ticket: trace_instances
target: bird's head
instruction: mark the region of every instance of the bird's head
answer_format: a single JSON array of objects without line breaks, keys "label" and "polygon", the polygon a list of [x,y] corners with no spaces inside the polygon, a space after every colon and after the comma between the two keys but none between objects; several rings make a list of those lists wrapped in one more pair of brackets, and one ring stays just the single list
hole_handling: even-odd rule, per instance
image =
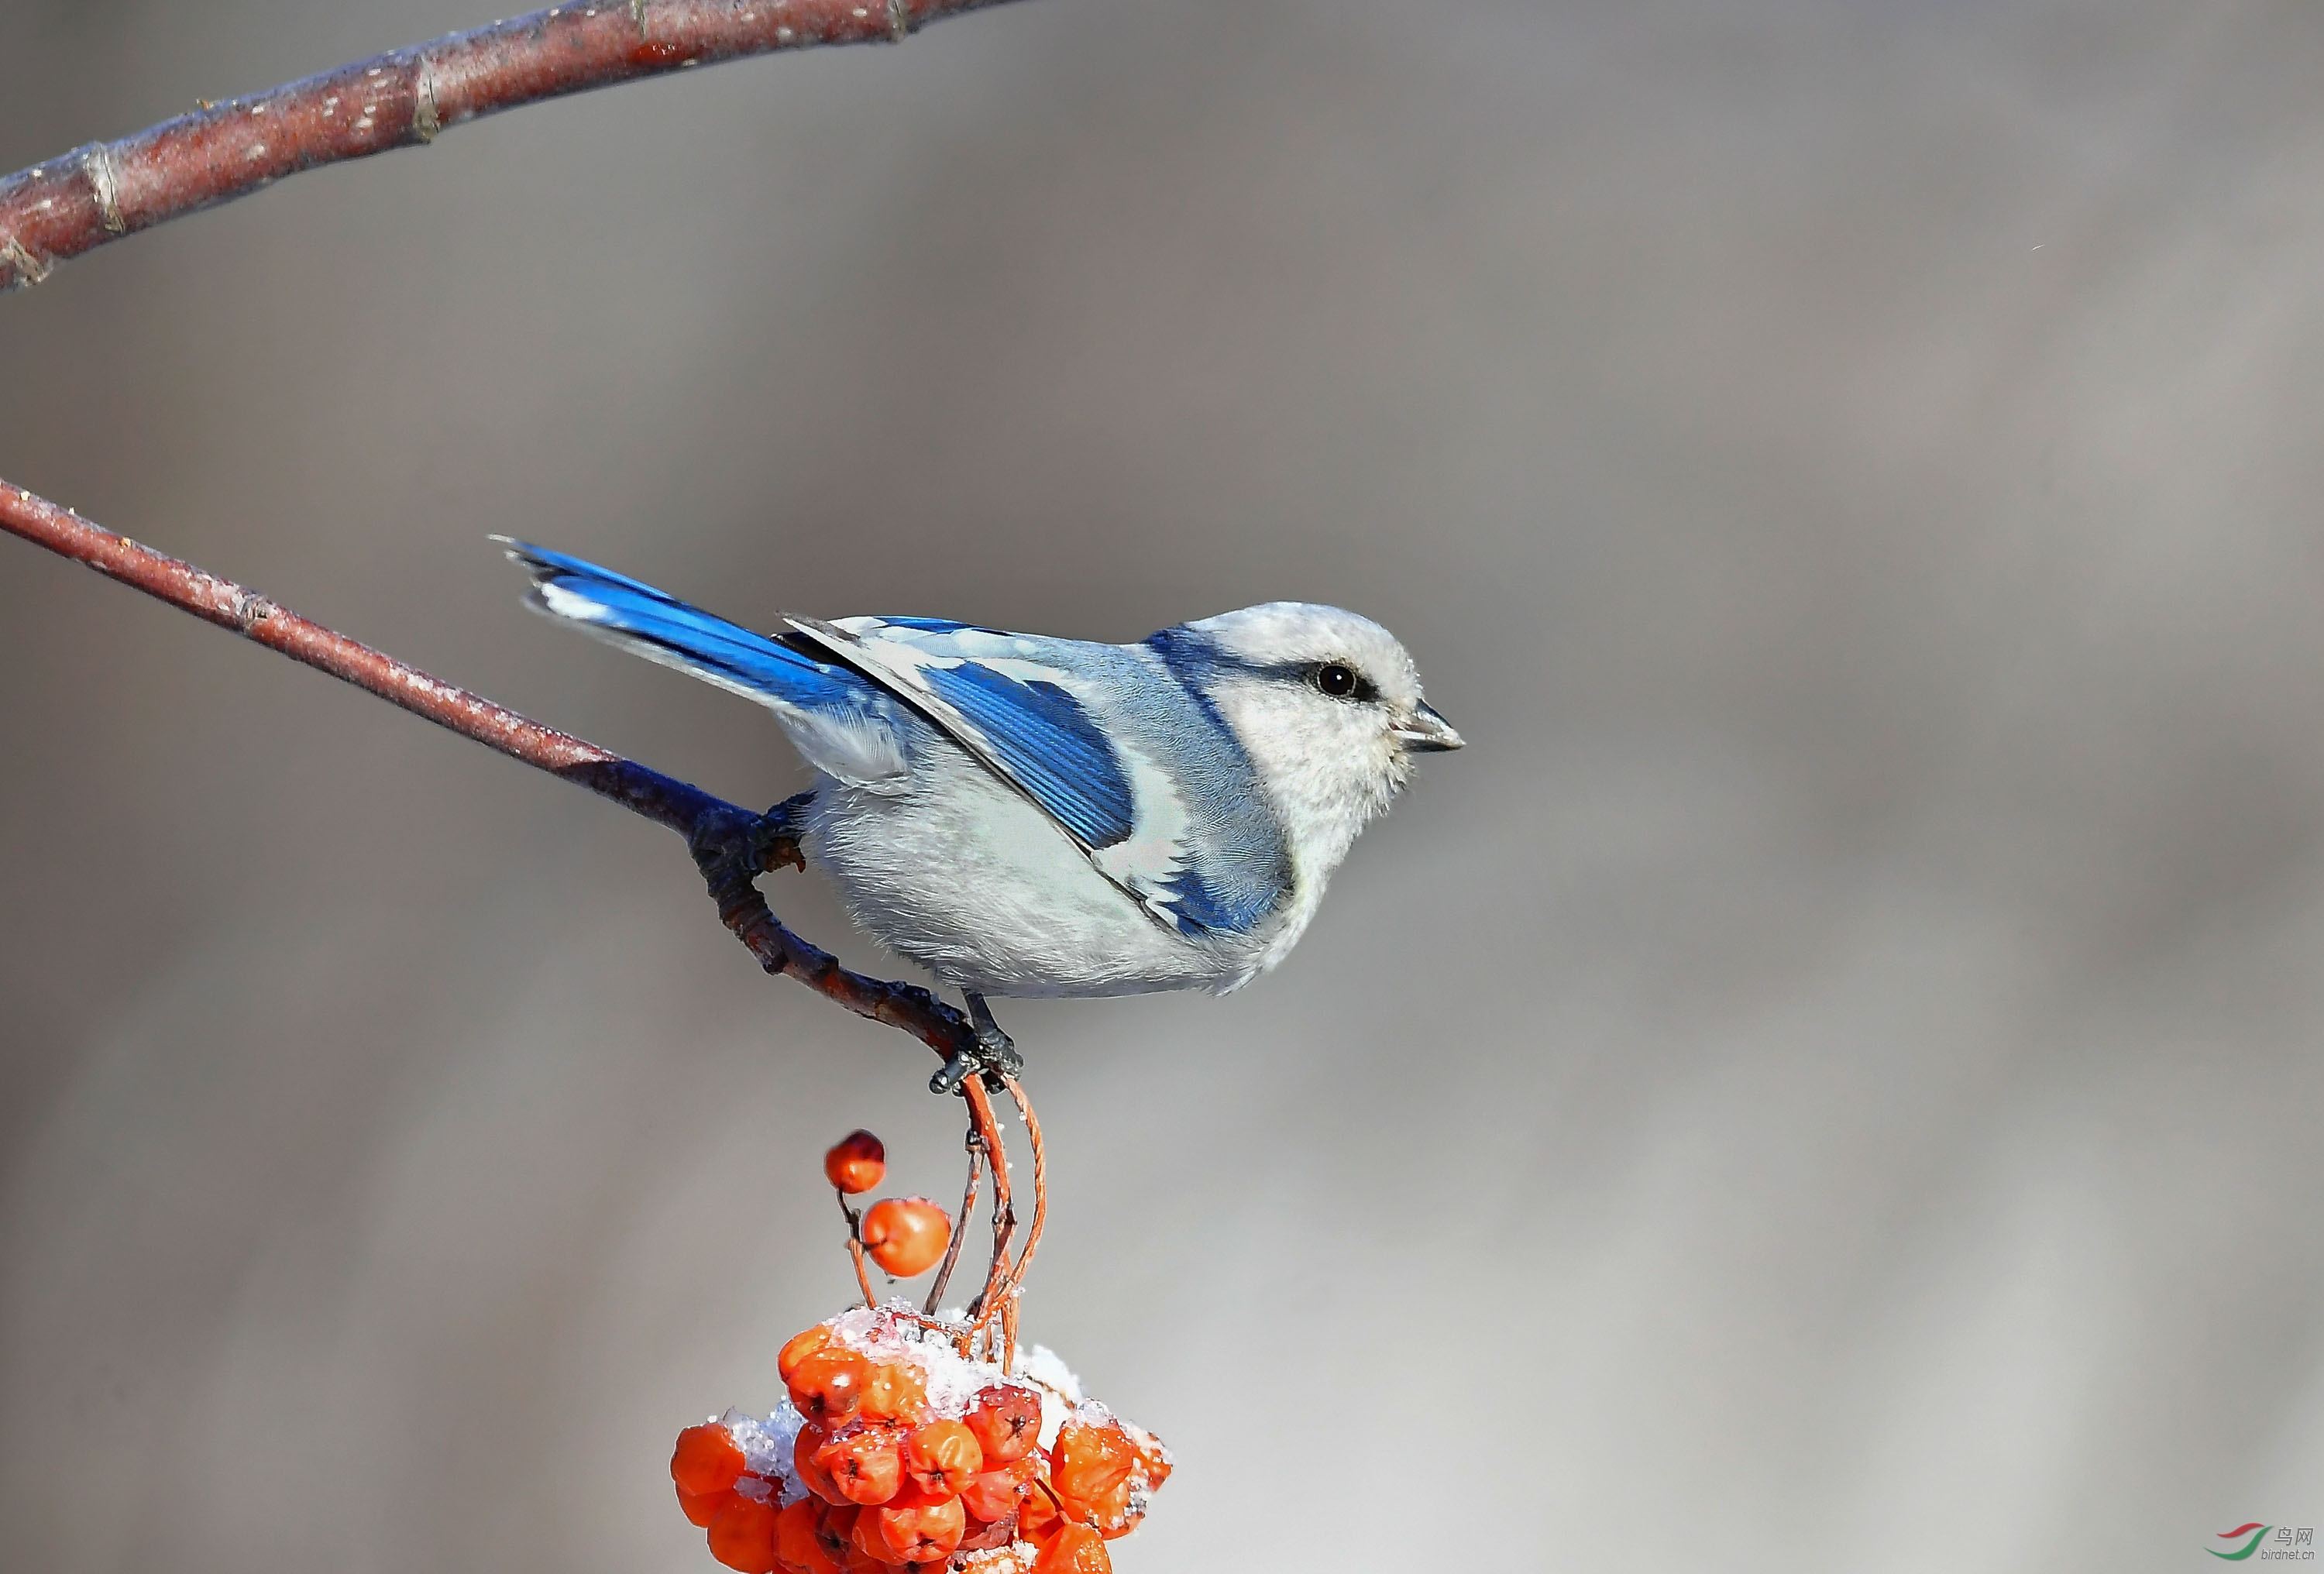
[{"label": "bird's head", "polygon": [[1416,754],[1462,748],[1462,736],[1425,700],[1416,665],[1388,631],[1361,616],[1332,606],[1286,602],[1268,603],[1193,622],[1155,637],[1156,647],[1209,697],[1251,758],[1307,867],[1319,877],[1336,864],[1364,824],[1387,806],[1409,777]]}]

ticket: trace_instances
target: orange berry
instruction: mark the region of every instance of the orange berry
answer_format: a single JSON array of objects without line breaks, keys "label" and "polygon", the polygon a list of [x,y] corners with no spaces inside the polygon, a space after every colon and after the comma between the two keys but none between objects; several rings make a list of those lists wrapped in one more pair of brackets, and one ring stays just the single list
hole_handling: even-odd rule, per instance
[{"label": "orange berry", "polygon": [[1131,1479],[1126,1478],[1087,1504],[1089,1513],[1102,1536],[1110,1541],[1127,1535],[1141,1522],[1145,1514],[1145,1497],[1134,1488]]},{"label": "orange berry", "polygon": [[936,1498],[916,1494],[912,1499],[878,1508],[866,1516],[877,1523],[878,1533],[889,1551],[903,1561],[918,1564],[935,1562],[949,1557],[965,1535],[966,1512],[956,1496]]},{"label": "orange berry", "polygon": [[807,1356],[798,1364],[787,1384],[794,1404],[807,1420],[830,1427],[841,1426],[854,1417],[860,1406],[862,1388],[869,1374],[869,1365],[859,1353],[835,1344]]},{"label": "orange berry", "polygon": [[709,1550],[715,1560],[739,1574],[773,1574],[775,1568],[775,1523],[778,1513],[771,1504],[736,1496],[719,1510],[707,1527]]},{"label": "orange berry", "polygon": [[778,1356],[778,1370],[780,1378],[787,1385],[797,1368],[806,1358],[827,1346],[835,1337],[832,1328],[819,1322],[792,1337],[782,1348]]},{"label": "orange berry", "polygon": [[1135,1448],[1117,1422],[1099,1422],[1066,1421],[1049,1453],[1052,1482],[1072,1518],[1087,1518],[1087,1506],[1127,1479],[1137,1462]]},{"label": "orange berry", "polygon": [[977,1440],[987,1466],[1011,1463],[1028,1453],[1038,1444],[1042,1408],[1038,1397],[1029,1390],[1009,1385],[997,1385],[982,1390],[964,1422]]},{"label": "orange berry", "polygon": [[847,1568],[851,1570],[869,1570],[899,1566],[903,1560],[889,1549],[879,1532],[878,1510],[865,1507],[857,1514],[850,1532]]},{"label": "orange berry", "polygon": [[950,1240],[950,1218],[941,1207],[926,1198],[885,1198],[867,1210],[862,1223],[862,1239],[867,1250],[885,1272],[897,1278],[912,1278],[932,1268],[942,1257]]},{"label": "orange berry", "polygon": [[671,1476],[682,1494],[706,1495],[732,1487],[745,1468],[745,1457],[724,1425],[710,1422],[687,1428],[679,1433],[670,1464]]},{"label": "orange berry", "polygon": [[884,1146],[880,1138],[869,1131],[858,1129],[828,1150],[825,1159],[825,1172],[831,1183],[844,1194],[859,1194],[879,1186],[885,1174]]},{"label": "orange berry", "polygon": [[719,1509],[736,1496],[731,1488],[723,1488],[710,1493],[692,1494],[679,1487],[677,1496],[682,1511],[689,1522],[698,1528],[706,1528]]},{"label": "orange berry", "polygon": [[775,1525],[775,1550],[778,1565],[788,1574],[839,1574],[842,1566],[822,1538],[823,1508],[811,1499],[802,1498],[779,1510]]},{"label": "orange berry", "polygon": [[1038,1460],[1027,1459],[975,1475],[958,1493],[968,1514],[975,1520],[996,1524],[1016,1515],[1028,1496],[1035,1491],[1034,1483],[1038,1469]]},{"label": "orange berry", "polygon": [[828,1505],[822,1509],[817,1538],[830,1561],[844,1567],[847,1565],[853,1545],[852,1534],[854,1524],[861,1512],[854,1505]]},{"label": "orange berry", "polygon": [[[1043,1545],[1065,1522],[1050,1491],[1036,1484],[1023,1498],[1019,1510],[1019,1531],[1025,1540]],[[1035,1480],[1046,1481],[1046,1473],[1041,1468],[1039,1456],[1036,1456]]]},{"label": "orange berry", "polygon": [[1086,1525],[1067,1524],[1043,1546],[1033,1565],[1032,1574],[1111,1574],[1111,1558],[1102,1537]]},{"label": "orange berry", "polygon": [[1121,1426],[1134,1450],[1139,1473],[1142,1474],[1149,1489],[1157,1489],[1165,1484],[1172,1473],[1174,1467],[1167,1449],[1155,1434],[1133,1423],[1124,1422]]},{"label": "orange berry", "polygon": [[926,1384],[918,1369],[905,1362],[884,1362],[870,1365],[869,1375],[861,1392],[860,1413],[866,1420],[891,1422],[914,1420],[926,1404]]},{"label": "orange berry", "polygon": [[815,1454],[831,1440],[828,1429],[809,1422],[801,1427],[794,1444],[793,1465],[802,1482],[813,1495],[826,1504],[838,1505],[846,1501],[827,1472],[816,1461]]},{"label": "orange berry", "polygon": [[883,1504],[894,1496],[902,1482],[903,1467],[898,1438],[890,1429],[865,1424],[835,1436],[816,1451],[815,1461],[834,1483],[839,1494],[848,1501],[859,1505]]},{"label": "orange berry", "polygon": [[917,1428],[904,1441],[903,1458],[906,1475],[921,1491],[939,1498],[956,1496],[981,1470],[982,1463],[982,1449],[969,1429],[958,1421],[938,1420]]}]

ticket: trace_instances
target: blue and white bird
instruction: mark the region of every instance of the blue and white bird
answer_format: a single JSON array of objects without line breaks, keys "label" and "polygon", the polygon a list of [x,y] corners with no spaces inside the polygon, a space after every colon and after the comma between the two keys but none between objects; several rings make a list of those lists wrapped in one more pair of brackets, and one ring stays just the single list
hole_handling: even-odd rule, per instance
[{"label": "blue and white bird", "polygon": [[832,879],[863,930],[964,993],[985,1065],[1018,1063],[986,997],[1104,996],[1171,990],[1234,990],[1281,962],[1305,930],[1350,844],[1407,782],[1415,754],[1461,749],[1464,741],[1425,699],[1414,661],[1385,628],[1328,605],[1275,602],[1174,627],[1131,645],[1084,642],[920,618],[784,619],[786,632],[765,637],[584,560],[517,542],[503,543],[534,580],[528,604],[597,637],[740,695],[770,709],[817,777],[797,823],[803,851]]}]

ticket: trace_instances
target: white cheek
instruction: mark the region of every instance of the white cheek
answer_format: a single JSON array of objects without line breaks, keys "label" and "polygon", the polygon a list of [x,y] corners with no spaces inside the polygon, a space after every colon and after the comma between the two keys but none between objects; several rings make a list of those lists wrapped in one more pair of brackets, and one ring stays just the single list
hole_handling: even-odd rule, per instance
[{"label": "white cheek", "polygon": [[1373,706],[1345,704],[1301,690],[1248,687],[1220,698],[1231,723],[1244,741],[1292,843],[1295,862],[1304,881],[1319,884],[1337,865],[1365,823],[1385,806],[1396,788],[1384,751],[1385,727]]}]

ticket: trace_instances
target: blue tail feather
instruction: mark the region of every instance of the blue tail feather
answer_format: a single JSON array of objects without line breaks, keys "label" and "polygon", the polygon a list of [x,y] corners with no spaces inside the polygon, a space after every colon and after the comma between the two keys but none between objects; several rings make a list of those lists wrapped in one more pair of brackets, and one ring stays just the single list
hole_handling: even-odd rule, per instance
[{"label": "blue tail feather", "polygon": [[534,580],[528,604],[650,658],[743,694],[811,708],[858,697],[866,686],[858,676],[673,598],[659,590],[580,558],[503,538],[495,538]]}]

